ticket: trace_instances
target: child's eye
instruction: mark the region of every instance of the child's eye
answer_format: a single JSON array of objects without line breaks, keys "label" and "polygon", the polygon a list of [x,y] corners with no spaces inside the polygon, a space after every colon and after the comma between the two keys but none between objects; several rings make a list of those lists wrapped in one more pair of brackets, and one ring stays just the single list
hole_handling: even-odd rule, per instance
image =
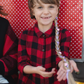
[{"label": "child's eye", "polygon": [[49,8],[54,8],[54,6],[49,6]]},{"label": "child's eye", "polygon": [[38,6],[38,9],[42,9],[41,5],[39,8]]}]

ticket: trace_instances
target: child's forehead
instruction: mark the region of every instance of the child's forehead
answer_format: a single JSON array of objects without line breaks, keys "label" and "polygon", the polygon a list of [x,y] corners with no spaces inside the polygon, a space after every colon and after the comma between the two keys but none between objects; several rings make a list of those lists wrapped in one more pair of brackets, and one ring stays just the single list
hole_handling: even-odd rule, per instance
[{"label": "child's forehead", "polygon": [[40,3],[49,4],[56,4],[56,0],[33,0],[35,4],[36,3],[42,4]]}]

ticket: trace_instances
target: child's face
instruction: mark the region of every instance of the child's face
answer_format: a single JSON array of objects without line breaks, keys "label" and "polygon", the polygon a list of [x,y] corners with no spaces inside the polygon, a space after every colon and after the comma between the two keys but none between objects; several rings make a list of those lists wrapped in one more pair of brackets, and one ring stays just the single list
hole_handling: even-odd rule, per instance
[{"label": "child's face", "polygon": [[32,10],[33,14],[35,17],[38,23],[38,25],[47,25],[52,24],[56,17],[58,13],[58,8],[56,4],[45,4],[40,1],[40,3],[36,2],[35,1],[34,8]]}]

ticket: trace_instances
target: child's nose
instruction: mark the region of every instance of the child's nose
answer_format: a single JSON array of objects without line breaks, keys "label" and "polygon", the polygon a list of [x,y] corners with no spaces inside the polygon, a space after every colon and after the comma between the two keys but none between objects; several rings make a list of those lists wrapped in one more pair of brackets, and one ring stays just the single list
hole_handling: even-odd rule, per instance
[{"label": "child's nose", "polygon": [[45,13],[43,14],[48,14],[49,12],[49,11],[46,7],[43,12]]}]

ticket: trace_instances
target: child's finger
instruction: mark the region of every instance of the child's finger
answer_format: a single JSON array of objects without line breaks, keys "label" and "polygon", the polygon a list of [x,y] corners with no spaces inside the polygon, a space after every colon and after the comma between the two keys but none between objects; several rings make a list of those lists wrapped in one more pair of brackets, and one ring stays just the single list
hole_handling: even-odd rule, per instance
[{"label": "child's finger", "polygon": [[67,70],[63,69],[63,67],[62,67],[58,70],[57,75],[61,73],[63,71],[65,73],[67,72],[65,71]]},{"label": "child's finger", "polygon": [[47,69],[43,68],[45,67],[39,66],[39,68],[41,71],[45,71]]},{"label": "child's finger", "polygon": [[70,61],[71,65],[76,72],[79,72],[79,70],[76,63],[72,60]]},{"label": "child's finger", "polygon": [[57,78],[59,79],[62,75],[64,72],[62,71],[58,74],[56,75],[58,75]]},{"label": "child's finger", "polygon": [[54,69],[53,67],[52,72],[55,72],[55,68]]},{"label": "child's finger", "polygon": [[64,72],[60,73],[61,74],[57,76],[58,81],[65,80],[66,78],[66,73],[62,73]]},{"label": "child's finger", "polygon": [[43,77],[50,77],[55,73],[51,71],[52,72],[41,72],[43,73]]},{"label": "child's finger", "polygon": [[73,68],[72,65],[70,69],[71,73],[73,72]]},{"label": "child's finger", "polygon": [[77,68],[77,64],[76,66],[73,66],[74,70],[77,72],[79,72],[79,69]]},{"label": "child's finger", "polygon": [[63,78],[63,80],[66,80],[67,76],[66,78],[66,72],[65,75]]}]

